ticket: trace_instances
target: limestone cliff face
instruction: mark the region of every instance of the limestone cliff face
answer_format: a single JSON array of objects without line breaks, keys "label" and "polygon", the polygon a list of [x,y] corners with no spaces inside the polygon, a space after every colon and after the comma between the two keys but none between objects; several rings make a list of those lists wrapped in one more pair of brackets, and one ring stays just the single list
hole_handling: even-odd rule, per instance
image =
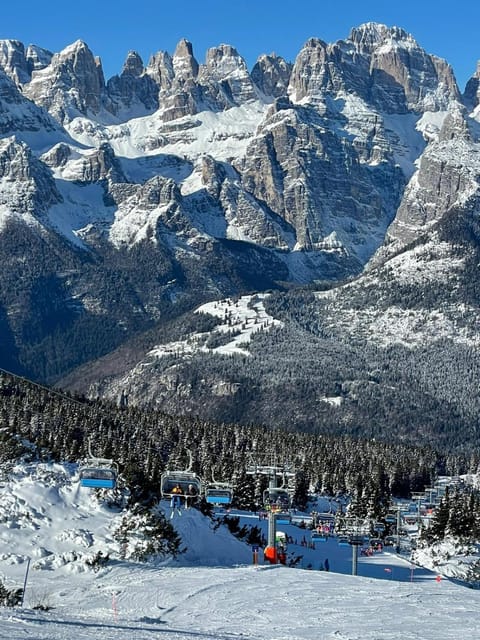
[{"label": "limestone cliff face", "polygon": [[86,44],[82,41],[78,41],[53,56],[50,64],[42,69],[32,72],[32,79],[24,88],[24,94],[37,104],[43,107],[62,123],[67,123],[77,116],[90,114],[94,116],[100,112],[105,98],[105,85],[101,63],[94,56]]},{"label": "limestone cliff face", "polygon": [[208,50],[205,64],[200,67],[199,82],[207,87],[207,93],[212,93],[217,101],[225,108],[246,103],[257,98],[255,87],[244,60],[232,46],[226,45],[222,45]]},{"label": "limestone cliff face", "polygon": [[159,107],[158,96],[158,86],[154,79],[148,74],[144,68],[143,62],[138,53],[131,51],[128,55],[124,64],[121,74],[110,79],[107,83],[106,89],[111,105],[111,110],[117,115],[122,116],[122,112],[131,113],[134,109],[136,114],[141,113],[143,109],[147,113],[155,111]]},{"label": "limestone cliff face", "polygon": [[13,131],[18,137],[27,132],[39,132],[43,131],[50,135],[60,131],[61,127],[46,111],[36,105],[25,97],[12,78],[7,76],[0,67],[0,135],[9,136]]},{"label": "limestone cliff face", "polygon": [[387,253],[400,248],[423,234],[444,216],[452,207],[460,205],[480,195],[480,139],[470,131],[466,110],[458,104],[452,104],[435,141],[431,141],[427,148],[420,158],[418,171],[414,175],[407,187],[395,219],[388,230],[386,247]]},{"label": "limestone cliff face", "polygon": [[34,45],[29,45],[26,49],[22,42],[15,40],[0,40],[0,68],[18,85],[22,85],[30,82],[32,71],[41,69],[49,65],[53,54],[47,50]]},{"label": "limestone cliff face", "polygon": [[60,202],[62,198],[57,190],[54,180],[47,166],[36,158],[25,144],[16,142],[14,138],[6,138],[0,141],[0,180],[3,187],[0,191],[0,204],[4,210],[22,217],[27,216],[29,220],[37,220],[43,216],[53,204]]},{"label": "limestone cliff face", "polygon": [[30,81],[31,70],[26,58],[25,47],[20,41],[14,40],[0,40],[0,66],[4,71],[15,83],[20,85]]},{"label": "limestone cliff face", "polygon": [[328,122],[312,109],[295,106],[284,99],[279,99],[272,108],[257,135],[248,148],[242,174],[242,183],[246,191],[279,215],[295,232],[295,247],[311,251],[328,251],[340,248],[363,262],[375,248],[375,244],[393,218],[399,203],[405,180],[401,170],[392,163],[386,161],[389,153],[383,152],[383,161],[364,162],[356,147],[330,129]]},{"label": "limestone cliff face", "polygon": [[367,23],[353,30],[347,40],[331,44],[313,38],[308,41],[296,59],[290,80],[289,93],[295,102],[331,94],[354,93],[377,109],[389,113],[420,112],[447,108],[450,101],[459,98],[459,92],[451,67],[444,61],[425,52],[408,33],[401,29],[373,23]]},{"label": "limestone cliff face", "polygon": [[273,53],[269,55],[263,55],[259,57],[254,66],[251,73],[252,80],[260,91],[266,96],[270,96],[274,98],[286,96],[293,65],[285,61],[283,58]]}]

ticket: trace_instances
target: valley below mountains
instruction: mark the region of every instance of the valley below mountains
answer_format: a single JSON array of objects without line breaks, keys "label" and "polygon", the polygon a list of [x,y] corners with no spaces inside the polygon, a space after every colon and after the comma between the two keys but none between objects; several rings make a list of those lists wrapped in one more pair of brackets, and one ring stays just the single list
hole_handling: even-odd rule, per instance
[{"label": "valley below mountains", "polygon": [[182,39],[173,54],[160,50],[145,64],[136,52],[128,52],[121,74],[106,80],[99,60],[82,40],[57,53],[13,40],[0,40],[0,367],[28,378],[89,396],[220,422],[264,425],[310,432],[394,440],[464,452],[479,444],[480,156],[480,66],[461,92],[448,62],[428,53],[403,29],[369,22],[353,29],[346,39],[330,44],[312,36],[292,62],[273,54],[260,56],[251,71],[233,46],[224,44],[209,50],[203,63],[196,61],[192,43]]}]

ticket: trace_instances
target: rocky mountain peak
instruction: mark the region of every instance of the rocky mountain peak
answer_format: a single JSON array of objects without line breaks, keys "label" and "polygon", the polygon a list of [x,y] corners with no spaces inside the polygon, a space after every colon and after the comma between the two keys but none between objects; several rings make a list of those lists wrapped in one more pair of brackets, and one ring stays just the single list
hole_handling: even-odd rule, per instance
[{"label": "rocky mountain peak", "polygon": [[127,55],[127,57],[123,66],[122,74],[127,74],[136,77],[138,77],[143,74],[144,68],[143,62],[141,57],[138,53],[134,51],[130,51]]},{"label": "rocky mountain peak", "polygon": [[468,80],[463,97],[465,103],[468,108],[473,111],[480,103],[480,62],[478,60],[476,70],[473,76]]},{"label": "rocky mountain peak", "polygon": [[[207,52],[205,65],[202,65],[199,77],[199,82],[205,85],[220,85],[226,94],[227,102],[236,105],[242,104],[248,101],[256,98],[256,92],[245,62],[233,46],[222,44],[217,47],[210,48]],[[212,93],[217,94],[216,89]]]},{"label": "rocky mountain peak", "polygon": [[334,88],[328,63],[329,59],[329,48],[327,44],[318,38],[310,38],[305,44],[296,59],[291,74],[288,92],[294,102],[299,102],[308,96],[311,97],[322,93],[327,90],[333,90]]},{"label": "rocky mountain peak", "polygon": [[258,58],[251,72],[251,78],[255,84],[265,96],[270,96],[276,98],[287,94],[290,77],[293,65],[274,53],[267,55],[263,55]]},{"label": "rocky mountain peak", "polygon": [[156,82],[161,92],[168,91],[171,87],[175,74],[172,57],[168,52],[160,51],[152,55],[146,69],[146,73]]},{"label": "rocky mountain peak", "polygon": [[450,101],[460,99],[457,85],[451,68],[446,62],[425,52],[407,32],[396,27],[389,28],[381,24],[367,23],[351,31],[349,40],[327,45],[314,37],[308,40],[297,57],[290,80],[289,93],[295,103],[306,98],[324,100],[327,94],[334,97],[347,93],[356,95],[382,112],[395,113],[419,112],[447,109]]},{"label": "rocky mountain peak", "polygon": [[348,38],[355,46],[358,51],[362,53],[371,53],[381,45],[394,41],[399,42],[403,41],[408,46],[416,46],[416,43],[412,36],[403,29],[394,26],[390,28],[383,24],[372,22],[362,24],[358,27],[352,29]]},{"label": "rocky mountain peak", "polygon": [[187,40],[182,38],[177,45],[172,59],[175,76],[175,81],[179,83],[196,78],[198,74],[199,66],[193,54],[193,45]]},{"label": "rocky mountain peak", "polygon": [[29,66],[30,72],[37,71],[46,67],[49,65],[53,56],[53,53],[47,50],[42,48],[35,45],[29,45],[26,50],[25,56]]},{"label": "rocky mountain peak", "polygon": [[159,86],[153,77],[147,73],[144,67],[142,59],[138,53],[134,51],[130,51],[127,56],[120,76],[114,76],[107,83],[107,88],[108,100],[105,106],[117,116],[127,120],[133,108],[140,112],[148,113],[157,110],[159,105],[158,98]]},{"label": "rocky mountain peak", "polygon": [[101,109],[105,84],[101,64],[82,40],[78,40],[53,56],[48,66],[32,73],[32,80],[24,89],[24,93],[31,99],[45,108],[61,122],[67,122],[79,115],[98,114]]},{"label": "rocky mountain peak", "polygon": [[0,40],[0,67],[15,83],[20,85],[30,81],[30,69],[26,58],[24,45],[18,40]]}]

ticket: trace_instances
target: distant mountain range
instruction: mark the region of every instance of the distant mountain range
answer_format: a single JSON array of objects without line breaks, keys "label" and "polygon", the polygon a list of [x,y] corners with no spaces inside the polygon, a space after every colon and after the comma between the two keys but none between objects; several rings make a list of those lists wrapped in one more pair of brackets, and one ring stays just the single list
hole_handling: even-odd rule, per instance
[{"label": "distant mountain range", "polygon": [[[478,422],[478,232],[480,168],[480,68],[461,94],[449,63],[425,52],[408,32],[369,22],[352,30],[348,38],[332,44],[310,38],[292,63],[274,55],[261,56],[250,72],[236,49],[225,44],[209,50],[203,65],[196,62],[191,43],[181,40],[173,55],[158,51],[145,66],[136,52],[129,52],[121,74],[105,81],[101,64],[84,42],[78,41],[57,54],[13,40],[0,40],[0,253],[3,267],[0,279],[0,366],[31,378],[94,393],[221,420],[257,422],[312,430],[426,437],[458,447],[466,434],[474,439]],[[225,315],[193,312],[201,305],[217,300]],[[251,311],[235,313],[235,301],[248,293]],[[248,317],[262,327],[253,335],[247,333]],[[235,339],[236,352],[222,352]]]}]

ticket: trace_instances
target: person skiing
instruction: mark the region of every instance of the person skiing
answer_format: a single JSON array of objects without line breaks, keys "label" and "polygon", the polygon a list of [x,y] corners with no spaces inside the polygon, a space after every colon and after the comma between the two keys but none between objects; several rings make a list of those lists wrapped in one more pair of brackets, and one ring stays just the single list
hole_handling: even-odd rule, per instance
[{"label": "person skiing", "polygon": [[330,566],[329,567],[329,562],[328,558],[326,558],[324,563],[324,567],[325,571],[327,571],[328,573]]}]

